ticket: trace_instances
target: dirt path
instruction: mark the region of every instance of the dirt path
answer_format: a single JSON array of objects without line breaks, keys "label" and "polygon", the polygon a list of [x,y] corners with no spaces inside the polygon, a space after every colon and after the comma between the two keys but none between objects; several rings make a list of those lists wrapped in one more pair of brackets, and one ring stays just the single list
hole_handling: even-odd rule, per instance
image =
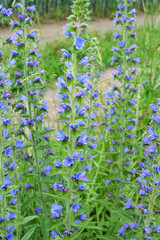
[{"label": "dirt path", "polygon": [[[51,42],[60,36],[61,36],[63,31],[62,28],[66,23],[64,20],[59,22],[51,24],[41,24],[41,34],[40,39],[41,44],[45,43],[47,41]],[[89,24],[91,28],[92,29],[96,30],[103,34],[104,33],[107,31],[115,29],[114,23],[113,20],[102,18],[103,19],[98,19],[94,21],[90,21]],[[2,40],[6,39],[7,37],[11,35],[9,29],[7,28],[0,28],[0,36],[2,36]],[[140,25],[144,23],[145,18],[143,14],[139,14],[137,17],[137,24]]]}]

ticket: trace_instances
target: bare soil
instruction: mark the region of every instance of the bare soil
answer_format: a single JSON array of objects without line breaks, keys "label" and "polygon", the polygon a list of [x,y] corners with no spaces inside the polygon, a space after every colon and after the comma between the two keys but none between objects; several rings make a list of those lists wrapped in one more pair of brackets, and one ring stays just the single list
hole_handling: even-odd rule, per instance
[{"label": "bare soil", "polygon": [[[42,44],[48,41],[49,42],[50,42],[56,39],[60,36],[62,35],[63,31],[62,27],[66,25],[66,21],[64,20],[61,21],[49,24],[41,24],[40,31],[40,43]],[[102,18],[94,21],[90,21],[89,24],[92,30],[94,30],[98,31],[103,34],[104,33],[107,31],[115,29],[114,23],[113,20],[111,20],[106,18]],[[6,39],[7,37],[11,35],[9,28],[0,28],[0,36],[2,36],[2,40]],[[139,25],[143,24],[145,20],[145,18],[143,14],[139,14],[136,19],[136,23]]]}]

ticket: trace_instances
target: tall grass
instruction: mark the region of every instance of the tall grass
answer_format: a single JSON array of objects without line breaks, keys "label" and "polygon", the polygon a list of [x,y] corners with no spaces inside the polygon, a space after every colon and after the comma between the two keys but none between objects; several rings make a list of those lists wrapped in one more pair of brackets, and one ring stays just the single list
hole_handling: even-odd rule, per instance
[{"label": "tall grass", "polygon": [[[26,0],[26,4],[29,5],[35,4],[37,6],[37,10],[40,15],[53,17],[62,18],[63,18],[69,15],[70,11],[70,7],[72,4],[73,0]],[[96,17],[103,17],[107,16],[108,17],[112,17],[115,11],[117,3],[117,0],[90,0],[91,5],[90,6],[90,7],[92,11],[92,15]],[[140,10],[143,10],[143,6],[144,4],[146,8],[150,9],[150,5],[151,7],[155,2],[159,3],[160,1],[159,0],[138,0],[136,1],[136,5],[135,7]],[[0,3],[6,8],[10,6],[12,1],[13,0],[1,0]]]}]

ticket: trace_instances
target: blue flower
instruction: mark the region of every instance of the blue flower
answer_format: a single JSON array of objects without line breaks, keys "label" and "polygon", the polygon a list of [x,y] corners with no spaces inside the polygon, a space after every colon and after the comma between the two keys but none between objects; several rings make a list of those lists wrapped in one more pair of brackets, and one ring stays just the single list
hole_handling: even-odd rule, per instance
[{"label": "blue flower", "polygon": [[119,231],[118,230],[118,234],[122,236],[123,238],[124,236],[124,229],[125,231],[124,227],[121,227]]},{"label": "blue flower", "polygon": [[12,182],[10,178],[11,177],[5,177],[4,180],[4,184],[8,186],[8,184],[9,186]]},{"label": "blue flower", "polygon": [[16,140],[14,146],[15,144],[15,147],[22,149],[24,148],[23,140]]},{"label": "blue flower", "polygon": [[34,210],[35,212],[40,213],[41,213],[42,209],[37,207],[35,207]]},{"label": "blue flower", "polygon": [[69,157],[70,156],[64,158],[66,159],[63,161],[63,165],[66,167],[70,166],[74,164],[74,159]]},{"label": "blue flower", "polygon": [[106,180],[106,185],[108,185],[112,182],[110,180]]},{"label": "blue flower", "polygon": [[33,31],[31,33],[27,35],[28,37],[33,39],[36,35],[36,33],[37,32]]},{"label": "blue flower", "polygon": [[13,14],[11,13],[13,13],[11,8],[7,9],[7,11],[4,7],[1,11],[2,15],[9,17]]},{"label": "blue flower", "polygon": [[32,5],[34,6],[27,6],[26,10],[30,12],[34,12],[36,9],[36,5]]},{"label": "blue flower", "polygon": [[131,203],[131,199],[128,199],[127,198],[126,203],[125,209],[129,209],[134,208],[132,204]]},{"label": "blue flower", "polygon": [[60,160],[59,159],[55,161],[54,162],[54,166],[59,168],[62,167],[62,164]]},{"label": "blue flower", "polygon": [[76,188],[79,188],[77,189],[81,191],[85,189],[86,185],[86,183],[82,183]]},{"label": "blue flower", "polygon": [[10,226],[7,230],[8,233],[10,233],[14,231],[14,226]]},{"label": "blue flower", "polygon": [[79,63],[81,65],[87,65],[88,61],[89,61],[89,57],[87,56],[82,59],[81,60]]},{"label": "blue flower", "polygon": [[82,212],[83,213],[80,213],[77,217],[81,220],[86,220],[87,216],[86,214]]},{"label": "blue flower", "polygon": [[56,140],[59,141],[68,141],[69,137],[66,135],[64,133],[61,129],[59,129],[57,135],[55,136],[57,136]]},{"label": "blue flower", "polygon": [[62,206],[57,203],[56,203],[52,205],[51,214],[52,214],[52,218],[59,218],[61,215],[61,213],[63,210]]},{"label": "blue flower", "polygon": [[63,49],[61,49],[62,55],[62,57],[65,57],[70,58],[71,56],[67,50]]},{"label": "blue flower", "polygon": [[88,73],[87,73],[84,75],[81,74],[83,73],[80,73],[77,78],[77,81],[84,84],[85,83],[87,83]]},{"label": "blue flower", "polygon": [[149,105],[151,106],[152,111],[157,112],[158,110],[158,106],[154,104]]},{"label": "blue flower", "polygon": [[75,212],[79,211],[78,210],[81,206],[81,204],[75,203],[77,204],[73,204],[71,207],[71,211]]},{"label": "blue flower", "polygon": [[12,148],[11,147],[7,147],[9,148],[5,149],[4,154],[5,152],[6,157],[11,157],[12,155]]},{"label": "blue flower", "polygon": [[12,233],[11,234],[5,235],[4,238],[8,240],[10,240],[14,239],[14,237]]},{"label": "blue flower", "polygon": [[9,204],[13,205],[17,204],[17,198],[15,196],[14,198],[10,200]]},{"label": "blue flower", "polygon": [[41,172],[43,175],[49,175],[52,167],[49,165],[45,167],[44,168]]},{"label": "blue flower", "polygon": [[84,133],[77,138],[76,143],[78,146],[79,146],[86,143],[87,141],[86,134],[86,130]]},{"label": "blue flower", "polygon": [[72,33],[67,31],[68,29],[68,27],[67,26],[63,26],[63,32],[64,30],[63,34],[70,37],[71,35],[72,37]]},{"label": "blue flower", "polygon": [[15,219],[15,213],[10,211],[6,213],[6,217],[10,219]]},{"label": "blue flower", "polygon": [[55,239],[58,235],[58,233],[52,230],[51,235],[51,237]]},{"label": "blue flower", "polygon": [[76,42],[75,40],[74,44],[76,47],[76,49],[80,49],[84,47],[84,45],[85,39],[78,36],[77,35]]},{"label": "blue flower", "polygon": [[6,110],[7,108],[6,103],[5,103],[1,101],[0,102],[0,110]]}]

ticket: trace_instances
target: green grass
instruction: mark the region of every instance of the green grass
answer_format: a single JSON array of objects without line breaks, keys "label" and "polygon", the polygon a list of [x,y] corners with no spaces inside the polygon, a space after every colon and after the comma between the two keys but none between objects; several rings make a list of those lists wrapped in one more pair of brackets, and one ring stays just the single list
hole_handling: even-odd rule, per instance
[{"label": "green grass", "polygon": [[[141,60],[141,65],[147,64],[148,67],[153,67],[157,66],[160,61],[159,59],[160,49],[160,27],[152,29],[148,26],[149,27],[141,26],[137,28],[138,39],[137,46],[138,44],[137,56],[140,56]],[[63,73],[62,72],[59,61],[60,57],[60,49],[62,48],[69,49],[70,47],[70,42],[68,39],[67,42],[65,37],[63,37],[51,43],[47,43],[41,47],[41,48],[43,55],[44,69],[46,70],[47,74],[47,82],[53,81],[54,80],[53,76],[50,76],[50,73],[54,72],[56,75],[56,77],[61,75]],[[98,39],[100,43],[100,47],[102,58],[103,65],[103,69],[107,68],[107,67],[111,66],[111,62],[112,52],[111,50],[114,45],[113,37],[113,33],[114,32],[110,31],[102,35],[97,32],[91,32],[91,35],[96,36]],[[155,66],[151,66],[152,58],[155,62]]]}]

